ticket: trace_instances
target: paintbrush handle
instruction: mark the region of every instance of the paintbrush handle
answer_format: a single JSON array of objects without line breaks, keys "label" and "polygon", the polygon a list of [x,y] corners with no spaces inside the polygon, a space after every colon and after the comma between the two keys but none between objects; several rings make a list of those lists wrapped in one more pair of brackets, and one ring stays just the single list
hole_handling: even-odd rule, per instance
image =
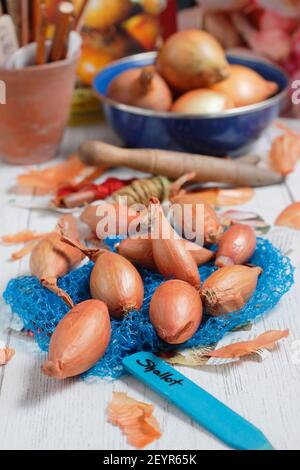
[{"label": "paintbrush handle", "polygon": [[245,163],[242,164],[235,160],[224,159],[215,157],[170,151],[149,149],[127,149],[114,146],[98,141],[88,141],[83,144],[79,151],[79,156],[84,163],[95,165],[103,165],[113,167],[123,166],[144,172],[168,177],[175,180],[184,174],[194,172],[195,176],[194,181],[199,182],[220,182],[229,184],[235,186],[263,186],[280,183],[283,179],[281,176],[274,172]]},{"label": "paintbrush handle", "polygon": [[54,62],[66,59],[67,49],[67,41],[70,29],[71,19],[74,12],[74,6],[70,3],[64,1],[59,3],[57,13],[57,19],[55,33],[50,53],[50,62]]},{"label": "paintbrush handle", "polygon": [[230,448],[241,450],[273,450],[271,445],[261,431],[246,420],[210,394],[153,354],[148,352],[140,352],[123,358],[123,364],[128,371],[149,387],[169,401],[184,412],[199,424],[228,445]]}]

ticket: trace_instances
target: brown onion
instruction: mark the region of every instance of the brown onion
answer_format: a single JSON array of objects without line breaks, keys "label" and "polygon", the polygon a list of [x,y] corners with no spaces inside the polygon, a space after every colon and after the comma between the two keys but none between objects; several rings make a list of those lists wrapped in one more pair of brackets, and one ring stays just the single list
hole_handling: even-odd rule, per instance
[{"label": "brown onion", "polygon": [[263,77],[253,70],[247,67],[240,65],[230,65],[230,74],[228,78],[215,84],[210,87],[211,90],[223,93],[232,99],[236,107],[240,107],[258,103],[265,100],[273,95],[278,91],[278,87],[277,83],[265,80]]},{"label": "brown onion", "polygon": [[171,280],[166,282],[157,288],[151,300],[150,307],[150,320],[154,327],[159,337],[170,344],[181,344],[191,338],[198,329],[202,319],[202,303],[199,293],[188,283],[178,280]]},{"label": "brown onion", "polygon": [[103,302],[96,300],[87,300],[75,306],[58,324],[51,338],[49,351],[48,360],[43,366],[43,371],[47,376],[63,379],[81,374],[92,367],[104,354],[110,341],[111,329],[110,320],[107,306]]},{"label": "brown onion", "polygon": [[256,236],[254,230],[249,225],[237,224],[229,228],[220,240],[217,252],[215,265],[221,267],[236,264],[241,265],[247,262],[252,256],[256,248]]},{"label": "brown onion", "polygon": [[72,215],[66,215],[60,219],[56,231],[42,238],[33,249],[30,258],[30,268],[31,274],[37,277],[43,286],[56,294],[60,297],[71,307],[73,307],[73,302],[69,295],[57,286],[57,279],[66,274],[80,263],[84,257],[79,249],[67,245],[61,241],[61,236],[59,232],[59,225],[63,226],[67,236],[72,238],[76,241],[80,241],[76,221]]},{"label": "brown onion", "polygon": [[154,216],[153,225],[154,236],[152,238],[152,244],[154,260],[157,267],[160,273],[167,278],[174,277],[189,283],[196,288],[200,288],[200,275],[195,261],[190,252],[186,250],[183,239],[178,236],[167,220],[162,210],[160,203],[157,199],[153,198],[150,201],[150,208]]},{"label": "brown onion", "polygon": [[288,227],[292,229],[300,230],[300,202],[295,202],[284,209],[277,218],[275,224],[275,225],[280,226]]},{"label": "brown onion", "polygon": [[[134,265],[148,269],[153,270],[157,269],[155,263],[153,255],[152,242],[151,238],[129,238],[123,240],[118,244],[116,246],[118,253],[126,258],[134,264]],[[189,251],[195,260],[198,266],[205,264],[212,260],[215,255],[214,252],[201,247],[194,243],[183,239],[186,250]]]},{"label": "brown onion", "polygon": [[[99,205],[89,205],[83,210],[80,216],[80,220],[90,227],[93,233],[95,233],[99,239],[103,239],[109,236],[122,235],[127,235],[128,227],[139,215],[134,209],[125,205],[117,203],[107,203]],[[103,221],[109,222],[104,225]],[[111,222],[111,228],[108,226]]]},{"label": "brown onion", "polygon": [[108,97],[120,103],[141,108],[154,110],[157,111],[167,111],[170,109],[172,102],[172,97],[170,89],[164,80],[155,71],[154,67],[149,67],[145,68],[134,68],[123,72],[114,79],[112,81],[109,86],[107,94]]},{"label": "brown onion", "polygon": [[229,66],[224,51],[218,41],[211,35],[204,31],[196,30],[180,31],[172,36],[165,42],[158,55],[157,62],[157,68],[159,72],[171,87],[178,91],[183,92],[199,88],[206,87],[226,78],[229,74]]},{"label": "brown onion", "polygon": [[239,265],[234,265],[221,268],[215,272],[204,282],[201,293],[202,299],[209,313],[214,316],[218,316],[229,313],[241,310],[251,297],[257,286],[258,277],[262,273],[262,269],[259,267],[250,267]]},{"label": "brown onion", "polygon": [[183,95],[176,100],[171,109],[172,112],[180,113],[193,114],[206,114],[219,113],[234,107],[234,104],[231,98],[222,93],[216,92],[206,89],[197,89],[189,92]]}]

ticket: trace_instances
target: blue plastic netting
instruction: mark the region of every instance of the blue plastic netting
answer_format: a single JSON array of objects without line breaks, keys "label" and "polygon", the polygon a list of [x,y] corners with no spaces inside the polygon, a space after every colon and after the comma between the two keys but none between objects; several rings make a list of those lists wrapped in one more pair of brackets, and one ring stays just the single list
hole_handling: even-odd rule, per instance
[{"label": "blue plastic netting", "polygon": [[[284,294],[289,290],[293,283],[293,269],[288,258],[283,256],[268,240],[259,238],[256,251],[250,263],[263,267],[263,273],[259,279],[257,290],[244,308],[236,313],[215,318],[205,315],[201,326],[192,339],[181,347],[193,347],[213,344],[219,341],[227,332],[254,320],[274,308]],[[158,338],[149,320],[149,304],[154,291],[163,281],[163,276],[146,270],[140,270],[145,286],[145,299],[141,312],[134,311],[121,321],[112,320],[112,335],[110,344],[105,355],[94,367],[84,374],[84,378],[94,376],[105,378],[119,378],[124,372],[121,359],[132,353],[143,350],[153,351],[166,350],[171,347]],[[67,313],[68,309],[62,300],[52,293],[42,287],[36,278],[28,276],[15,279],[10,281],[4,294],[4,298],[11,308],[22,320],[25,328],[33,332],[36,340],[41,349],[47,351],[51,335],[61,318]],[[69,293],[75,303],[83,301],[90,298],[89,284],[90,273],[94,263],[90,263],[70,273],[58,281],[59,286]],[[203,282],[216,268],[210,263],[200,268],[201,278]],[[111,239],[107,241],[111,249],[117,240]]]}]

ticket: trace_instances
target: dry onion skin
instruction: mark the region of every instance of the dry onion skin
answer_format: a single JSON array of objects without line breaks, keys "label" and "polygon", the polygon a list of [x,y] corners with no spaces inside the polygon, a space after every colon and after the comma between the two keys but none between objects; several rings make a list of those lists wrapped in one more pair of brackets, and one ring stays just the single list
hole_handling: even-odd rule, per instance
[{"label": "dry onion skin", "polygon": [[256,249],[256,236],[254,230],[249,225],[237,224],[229,228],[224,234],[219,243],[217,252],[215,265],[219,267],[229,266],[236,264],[241,265],[250,260]]},{"label": "dry onion skin", "polygon": [[156,73],[154,67],[146,67],[144,68],[134,68],[123,72],[113,79],[108,88],[107,96],[112,99],[120,103],[131,106],[158,111],[168,111],[172,104],[172,94],[167,84],[161,76]]},{"label": "dry onion skin", "polygon": [[154,261],[157,268],[162,275],[167,278],[175,278],[187,282],[196,288],[200,288],[200,276],[196,262],[190,252],[186,248],[183,240],[174,230],[170,225],[164,214],[159,201],[155,198],[151,198],[149,207],[153,215],[153,229],[154,235],[152,238],[152,245]]},{"label": "dry onion skin", "polygon": [[34,247],[31,253],[30,262],[30,268],[31,274],[37,277],[43,286],[56,294],[60,297],[71,307],[73,307],[73,302],[69,295],[57,286],[57,279],[65,275],[79,264],[84,257],[79,249],[67,245],[61,241],[61,236],[59,232],[59,225],[63,225],[66,235],[79,241],[79,235],[76,221],[72,215],[67,215],[61,218],[56,231],[42,238]]},{"label": "dry onion skin", "polygon": [[210,34],[204,31],[196,30],[189,30],[176,33],[169,38],[162,47],[158,55],[157,62],[157,69],[160,74],[173,89],[180,92],[184,92],[199,88],[206,87],[215,83],[228,77],[229,73],[229,65],[226,59],[224,51],[218,41]]},{"label": "dry onion skin", "polygon": [[278,90],[278,86],[275,82],[267,81],[263,77],[253,70],[247,67],[240,65],[230,65],[230,75],[226,79],[215,84],[210,87],[211,90],[223,93],[231,98],[235,106],[236,107],[240,107],[258,103],[263,101],[275,94]]},{"label": "dry onion skin", "polygon": [[91,299],[81,303],[75,306],[58,324],[51,338],[48,357],[48,361],[43,365],[42,370],[46,375],[60,379],[76,376],[90,369],[104,354],[110,341],[111,331],[110,319],[107,306],[103,302]]},{"label": "dry onion skin", "polygon": [[218,316],[237,311],[243,308],[253,294],[256,289],[259,275],[263,272],[260,267],[251,267],[238,265],[223,267],[216,271],[204,282],[201,293],[202,299],[209,313],[213,316]]},{"label": "dry onion skin", "polygon": [[150,320],[155,329],[158,336],[166,342],[170,344],[179,344],[183,343],[192,337],[199,328],[202,318],[203,308],[199,292],[186,282],[178,280],[171,280],[166,282],[157,288],[151,300],[150,307]]},{"label": "dry onion skin", "polygon": [[278,217],[275,222],[275,225],[280,226],[287,227],[293,229],[300,230],[300,202],[295,202],[283,210]]},{"label": "dry onion skin", "polygon": [[231,98],[222,93],[206,89],[197,89],[184,94],[178,98],[172,106],[171,111],[176,113],[195,114],[207,114],[220,113],[225,111],[234,107],[234,104]]},{"label": "dry onion skin", "polygon": [[15,354],[15,350],[10,348],[0,348],[0,366],[4,366],[5,365],[12,359]]}]

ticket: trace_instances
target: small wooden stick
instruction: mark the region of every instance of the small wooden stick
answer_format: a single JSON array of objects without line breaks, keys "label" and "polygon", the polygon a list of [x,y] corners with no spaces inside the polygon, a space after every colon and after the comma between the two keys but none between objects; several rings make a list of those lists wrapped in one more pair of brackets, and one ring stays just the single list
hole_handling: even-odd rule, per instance
[{"label": "small wooden stick", "polygon": [[79,156],[84,163],[92,165],[105,165],[111,167],[123,166],[148,173],[165,176],[171,179],[176,179],[187,173],[195,172],[195,182],[220,182],[229,184],[235,186],[264,186],[281,183],[283,180],[282,176],[272,171],[236,161],[208,156],[177,152],[149,149],[125,149],[117,147],[98,141],[88,141],[82,145],[79,151]]},{"label": "small wooden stick", "polygon": [[28,0],[20,0],[20,16],[21,28],[20,43],[21,47],[22,47],[28,44],[30,39],[29,17],[29,5]]},{"label": "small wooden stick", "polygon": [[67,41],[70,29],[70,24],[72,16],[74,12],[74,6],[68,2],[64,1],[59,3],[58,8],[58,12],[55,33],[50,54],[50,62],[54,62],[66,59],[67,51]]},{"label": "small wooden stick", "polygon": [[36,65],[42,65],[46,63],[46,34],[47,28],[46,9],[46,5],[44,4],[40,6],[40,19],[39,30],[38,30],[36,38],[37,42]]},{"label": "small wooden stick", "polygon": [[90,0],[83,0],[78,14],[75,18],[72,26],[72,30],[79,32],[81,30],[83,18],[84,18],[84,15]]},{"label": "small wooden stick", "polygon": [[33,42],[37,42],[38,40],[42,20],[41,7],[41,0],[32,0],[31,11],[31,38]]}]

